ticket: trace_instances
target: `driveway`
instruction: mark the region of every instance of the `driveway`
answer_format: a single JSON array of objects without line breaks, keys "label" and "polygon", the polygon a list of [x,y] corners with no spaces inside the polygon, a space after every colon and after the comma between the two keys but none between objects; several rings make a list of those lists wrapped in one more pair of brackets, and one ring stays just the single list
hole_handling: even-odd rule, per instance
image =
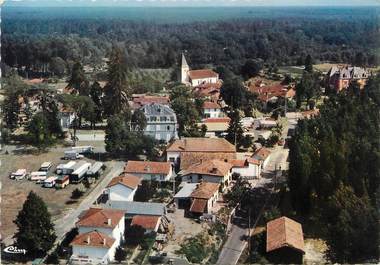
[{"label": "driveway", "polygon": [[74,227],[79,215],[85,210],[87,210],[96,200],[106,187],[112,178],[116,177],[122,173],[125,162],[113,161],[109,164],[111,171],[101,179],[100,183],[83,199],[79,206],[74,209],[71,209],[64,217],[60,219],[55,221],[55,230],[58,240],[62,240],[67,232],[68,232]]}]

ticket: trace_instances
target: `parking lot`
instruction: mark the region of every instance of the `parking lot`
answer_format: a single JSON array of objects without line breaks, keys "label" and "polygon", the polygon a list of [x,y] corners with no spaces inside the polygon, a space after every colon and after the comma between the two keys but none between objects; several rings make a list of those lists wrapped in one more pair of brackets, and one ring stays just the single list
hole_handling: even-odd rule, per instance
[{"label": "parking lot", "polygon": [[[1,192],[1,225],[2,223],[1,235],[2,239],[6,239],[13,235],[16,231],[16,226],[13,222],[21,208],[29,192],[33,191],[39,195],[46,203],[54,221],[64,216],[67,211],[77,206],[80,201],[70,201],[71,194],[75,188],[79,187],[79,185],[70,184],[65,189],[45,188],[40,184],[25,179],[17,181],[9,178],[10,173],[20,169],[25,168],[28,173],[39,170],[42,163],[50,160],[53,164],[52,168],[49,170],[48,175],[54,175],[54,171],[57,165],[61,163],[67,163],[67,160],[60,160],[63,156],[64,151],[68,149],[67,147],[59,146],[52,148],[47,152],[38,154],[24,150],[14,151],[16,148],[13,146],[7,146],[0,155],[1,166],[0,167],[0,180],[2,185]],[[94,160],[85,158],[85,160],[93,164]],[[8,150],[9,154],[5,154],[5,150]]]}]

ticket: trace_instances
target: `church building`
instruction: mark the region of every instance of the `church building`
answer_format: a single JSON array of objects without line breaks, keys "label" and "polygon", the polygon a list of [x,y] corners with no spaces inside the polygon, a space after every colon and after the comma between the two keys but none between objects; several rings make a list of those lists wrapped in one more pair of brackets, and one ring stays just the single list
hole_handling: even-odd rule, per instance
[{"label": "church building", "polygon": [[215,84],[219,82],[219,74],[210,69],[208,69],[190,70],[190,68],[188,64],[184,55],[183,53],[182,55],[181,70],[181,83],[195,87],[204,84]]}]

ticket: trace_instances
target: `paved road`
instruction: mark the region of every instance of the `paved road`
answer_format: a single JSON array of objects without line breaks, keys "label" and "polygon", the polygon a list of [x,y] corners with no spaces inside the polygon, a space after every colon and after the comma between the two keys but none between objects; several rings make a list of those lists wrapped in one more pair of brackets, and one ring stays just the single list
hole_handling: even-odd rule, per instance
[{"label": "paved road", "polygon": [[[243,240],[244,236],[248,236],[248,227],[244,228],[238,226],[234,224],[232,224],[227,240],[224,245],[220,253],[218,258],[217,265],[232,265],[237,264],[242,253],[247,246],[247,241]],[[264,178],[264,177],[249,183],[251,183],[253,188],[258,187],[262,187],[273,179],[270,178]],[[255,228],[252,226],[251,231]]]},{"label": "paved road", "polygon": [[227,240],[222,249],[217,262],[216,264],[219,265],[232,265],[237,263],[239,259],[241,254],[247,245],[247,241],[243,240],[242,241],[243,236],[247,236],[248,232],[247,228],[242,228],[238,226],[234,225],[233,224]]},{"label": "paved road", "polygon": [[117,162],[113,161],[107,166],[111,168],[111,171],[101,179],[101,181],[82,201],[79,206],[74,209],[70,210],[64,217],[55,221],[55,229],[58,240],[63,239],[64,235],[73,228],[78,217],[83,211],[88,209],[94,202],[103,191],[113,177],[115,177],[122,173],[125,162]]}]

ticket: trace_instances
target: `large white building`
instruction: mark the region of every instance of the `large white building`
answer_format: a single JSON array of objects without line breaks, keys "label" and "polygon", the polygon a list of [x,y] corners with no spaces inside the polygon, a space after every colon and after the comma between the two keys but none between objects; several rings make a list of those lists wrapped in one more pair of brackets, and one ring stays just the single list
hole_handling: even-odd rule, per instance
[{"label": "large white building", "polygon": [[181,67],[181,83],[188,85],[195,86],[197,86],[203,84],[215,84],[219,82],[219,74],[210,69],[208,69],[190,70],[190,68],[188,64],[184,55],[185,54],[182,54]]},{"label": "large white building", "polygon": [[143,106],[139,109],[145,114],[147,125],[143,133],[150,136],[159,141],[163,141],[167,142],[173,139],[178,139],[178,131],[177,133],[178,125],[176,115],[174,111],[170,107],[166,105],[156,103],[152,103]]}]

